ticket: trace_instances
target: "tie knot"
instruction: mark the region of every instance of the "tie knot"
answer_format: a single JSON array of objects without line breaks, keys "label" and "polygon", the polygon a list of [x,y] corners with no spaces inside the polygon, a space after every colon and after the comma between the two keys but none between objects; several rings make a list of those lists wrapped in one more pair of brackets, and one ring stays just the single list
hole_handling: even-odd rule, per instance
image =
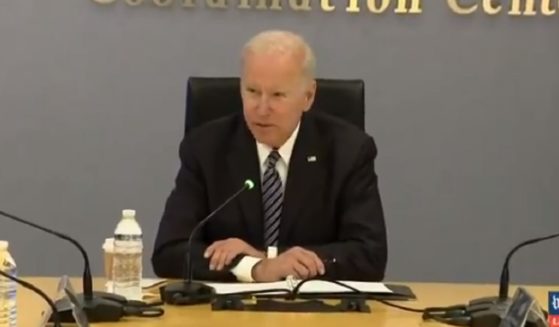
[{"label": "tie knot", "polygon": [[274,149],[274,150],[269,153],[267,160],[267,166],[268,168],[272,168],[275,167],[276,164],[280,157],[280,155],[278,151]]}]

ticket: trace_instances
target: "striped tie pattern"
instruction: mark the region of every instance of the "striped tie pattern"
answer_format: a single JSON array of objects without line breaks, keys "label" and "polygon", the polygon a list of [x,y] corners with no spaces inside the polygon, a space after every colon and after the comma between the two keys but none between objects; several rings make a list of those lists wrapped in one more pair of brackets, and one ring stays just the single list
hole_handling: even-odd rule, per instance
[{"label": "striped tie pattern", "polygon": [[281,155],[274,149],[269,155],[267,159],[266,168],[262,181],[262,195],[264,219],[264,240],[266,246],[277,246],[279,235],[280,220],[282,209],[283,196],[282,183],[278,172],[275,167]]}]

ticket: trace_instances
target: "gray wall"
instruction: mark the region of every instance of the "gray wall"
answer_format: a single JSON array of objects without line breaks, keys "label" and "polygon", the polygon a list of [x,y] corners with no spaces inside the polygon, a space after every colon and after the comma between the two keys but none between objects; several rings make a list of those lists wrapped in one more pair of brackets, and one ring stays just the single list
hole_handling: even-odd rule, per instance
[{"label": "gray wall", "polygon": [[[390,237],[388,280],[495,282],[506,251],[521,240],[559,230],[559,203],[557,199],[559,180],[559,127],[559,62],[558,17],[519,17],[476,15],[464,17],[451,13],[444,1],[424,1],[424,14],[417,16],[350,14],[340,11],[328,14],[316,10],[310,13],[196,9],[189,12],[178,7],[161,9],[149,4],[131,9],[120,0],[113,6],[100,6],[89,0],[23,0],[0,1],[0,208],[76,235],[91,253],[94,274],[102,274],[101,241],[113,231],[122,208],[135,208],[146,235],[145,272],[152,275],[149,257],[160,214],[178,168],[177,148],[182,135],[186,78],[191,75],[237,75],[239,48],[255,32],[270,27],[289,28],[304,34],[316,50],[320,77],[365,79],[367,87],[367,129],[379,143],[378,171]],[[79,275],[82,269],[78,252],[65,243],[12,222],[0,219],[0,239],[9,239],[22,275]],[[513,261],[512,280],[524,283],[559,283],[558,241],[523,250]]]}]

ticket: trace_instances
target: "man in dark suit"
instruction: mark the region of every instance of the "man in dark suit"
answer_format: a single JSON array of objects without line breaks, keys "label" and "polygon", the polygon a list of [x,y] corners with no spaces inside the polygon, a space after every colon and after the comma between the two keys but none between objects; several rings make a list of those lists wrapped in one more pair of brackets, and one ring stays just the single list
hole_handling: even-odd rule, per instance
[{"label": "man in dark suit", "polygon": [[195,238],[191,249],[195,278],[210,280],[274,281],[288,277],[305,278],[320,276],[336,279],[378,281],[384,278],[387,256],[386,231],[374,164],[377,152],[372,138],[354,126],[328,115],[309,111],[314,99],[316,84],[314,77],[314,56],[312,50],[300,36],[284,31],[267,31],[257,35],[244,46],[242,60],[241,93],[243,103],[243,114],[235,114],[206,124],[189,133],[182,142],[180,148],[181,165],[174,188],[167,201],[156,239],[152,262],[157,276],[172,278],[182,277],[187,244],[185,240],[196,224],[241,187],[246,179],[254,180],[255,189],[245,191],[204,226]]}]

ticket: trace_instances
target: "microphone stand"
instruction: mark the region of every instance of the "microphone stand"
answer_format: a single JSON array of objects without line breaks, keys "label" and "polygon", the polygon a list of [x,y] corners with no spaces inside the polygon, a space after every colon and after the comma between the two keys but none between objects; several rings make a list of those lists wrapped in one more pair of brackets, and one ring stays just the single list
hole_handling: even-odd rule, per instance
[{"label": "microphone stand", "polygon": [[[497,327],[504,316],[512,305],[513,301],[508,295],[509,285],[509,264],[512,257],[518,250],[526,246],[559,237],[559,233],[527,240],[515,246],[507,255],[503,265],[499,285],[499,292],[498,296],[485,297],[472,300],[467,304],[440,308],[438,307],[424,309],[423,320],[427,320],[431,319],[448,324],[476,327]],[[526,326],[539,326],[539,318],[532,314],[528,314],[527,319]]]},{"label": "microphone stand", "polygon": [[218,207],[196,225],[191,232],[188,239],[186,253],[186,276],[185,280],[169,284],[161,288],[161,294],[162,300],[166,303],[177,305],[190,305],[210,302],[215,293],[213,288],[199,282],[193,282],[192,247],[194,236],[202,227],[206,223],[225,207],[228,204],[246,190],[250,190],[254,187],[254,183],[250,180],[246,180],[243,186]]},{"label": "microphone stand", "polygon": [[[122,317],[123,305],[128,301],[124,297],[111,293],[95,291],[92,290],[92,279],[89,260],[87,253],[81,244],[76,240],[69,236],[39,225],[16,216],[0,210],[0,215],[40,230],[72,243],[80,252],[84,261],[84,269],[82,278],[83,284],[83,293],[78,295],[77,297],[87,317],[90,322],[101,322],[118,321]],[[72,307],[67,299],[60,299],[55,303],[61,322],[73,322]]]},{"label": "microphone stand", "polygon": [[487,305],[502,303],[506,302],[510,300],[509,295],[510,276],[509,271],[510,261],[513,255],[520,249],[526,246],[559,237],[559,233],[546,236],[530,239],[520,243],[511,249],[507,255],[502,268],[499,284],[499,292],[498,296],[494,296],[481,298],[470,301],[470,306]]}]

